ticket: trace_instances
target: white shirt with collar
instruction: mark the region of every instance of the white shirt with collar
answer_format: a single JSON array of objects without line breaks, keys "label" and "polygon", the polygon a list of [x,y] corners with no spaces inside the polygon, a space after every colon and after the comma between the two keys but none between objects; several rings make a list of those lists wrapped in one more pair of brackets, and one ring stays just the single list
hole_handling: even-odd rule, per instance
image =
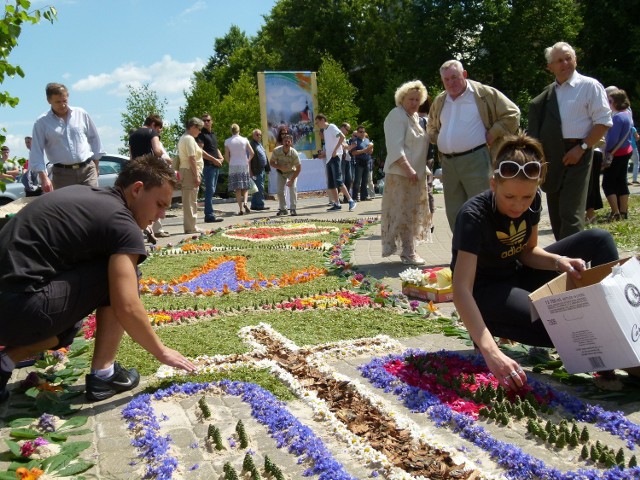
[{"label": "white shirt with collar", "polygon": [[476,102],[473,88],[470,82],[466,82],[467,86],[466,90],[454,100],[447,94],[440,116],[441,126],[437,142],[439,151],[447,154],[464,152],[486,143],[486,130],[481,118]]},{"label": "white shirt with collar", "polygon": [[555,84],[556,94],[561,118],[563,139],[584,139],[596,124],[612,126],[611,110],[609,106],[606,93],[603,86],[596,80],[590,77],[584,76],[575,71],[571,77],[561,84]]},{"label": "white shirt with collar", "polygon": [[81,163],[89,159],[99,160],[104,154],[97,129],[86,111],[81,108],[68,106],[69,110],[66,119],[59,118],[51,109],[39,117],[34,124],[32,136],[32,147],[29,154],[29,170],[38,172],[46,170],[44,156],[45,152],[51,164],[72,164]]}]

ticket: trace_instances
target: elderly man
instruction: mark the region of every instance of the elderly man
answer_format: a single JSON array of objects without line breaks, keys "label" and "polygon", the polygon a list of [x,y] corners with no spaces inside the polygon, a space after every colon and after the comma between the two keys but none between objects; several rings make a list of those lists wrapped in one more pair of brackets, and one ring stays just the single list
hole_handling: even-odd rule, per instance
[{"label": "elderly man", "polygon": [[519,108],[501,92],[494,88],[468,79],[468,74],[459,61],[450,59],[440,67],[440,74],[445,90],[435,98],[429,112],[427,126],[430,142],[437,145],[442,166],[445,206],[448,222],[453,232],[457,214],[462,205],[470,198],[488,189],[491,167],[490,147],[494,150],[503,136],[516,132],[519,126],[520,114]]},{"label": "elderly man", "polygon": [[[86,111],[81,108],[68,106],[68,90],[63,84],[49,83],[46,87],[46,97],[51,109],[39,117],[34,124],[32,136],[32,144],[29,156],[29,169],[38,173],[42,190],[47,192],[70,185],[81,184],[98,187],[98,163],[103,153],[97,129]],[[53,166],[53,182],[48,178],[44,157],[45,152],[49,161]]]},{"label": "elderly man", "polygon": [[138,265],[148,256],[140,231],[164,215],[171,202],[172,194],[176,181],[174,173],[164,160],[149,154],[133,159],[125,164],[113,187],[98,189],[80,185],[69,186],[36,199],[19,212],[0,232],[0,328],[0,343],[6,347],[0,354],[0,403],[9,398],[7,385],[16,364],[45,350],[65,347],[72,343],[86,316],[96,309],[97,330],[90,374],[86,378],[86,396],[88,400],[98,401],[137,387],[140,377],[136,369],[126,369],[114,360],[124,332],[162,363],[189,371],[195,370],[195,366],[180,353],[164,345],[153,330],[138,291]]},{"label": "elderly man", "polygon": [[285,186],[289,188],[289,194],[290,212],[292,216],[296,216],[297,195],[296,180],[301,171],[301,164],[298,153],[292,146],[293,138],[290,134],[283,134],[282,139],[283,145],[276,147],[272,153],[269,165],[277,170],[277,190],[279,205],[279,209],[276,215],[281,216],[288,214],[286,207],[285,196]]},{"label": "elderly man", "polygon": [[541,141],[549,168],[542,189],[546,192],[549,214],[554,237],[559,240],[583,229],[588,188],[593,154],[592,147],[601,139],[612,124],[611,113],[604,88],[597,80],[582,75],[576,71],[577,61],[574,49],[566,42],[559,42],[544,50],[548,70],[555,75],[555,81],[544,89],[542,93],[532,100],[528,116],[529,134]]}]

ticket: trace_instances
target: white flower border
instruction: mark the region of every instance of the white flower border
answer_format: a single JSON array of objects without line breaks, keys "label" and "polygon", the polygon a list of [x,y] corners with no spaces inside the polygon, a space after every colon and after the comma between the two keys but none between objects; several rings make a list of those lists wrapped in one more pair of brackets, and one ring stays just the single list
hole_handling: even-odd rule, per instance
[{"label": "white flower border", "polygon": [[[252,225],[230,228],[222,232],[222,236],[236,240],[243,240],[260,243],[261,242],[271,242],[283,239],[291,240],[292,239],[302,238],[339,232],[340,228],[327,226],[321,227],[312,223],[288,223],[290,224],[276,225]],[[253,228],[277,228],[285,230],[292,230],[298,228],[314,228],[318,230],[304,234],[279,235],[274,237],[264,238],[249,238],[237,235],[233,235],[234,231]]]},{"label": "white flower border", "polygon": [[[270,337],[296,352],[304,349],[309,351],[318,350],[308,356],[309,363],[339,382],[348,381],[356,391],[382,412],[395,420],[399,427],[408,431],[415,442],[448,452],[455,463],[460,464],[475,465],[466,456],[458,452],[452,453],[449,447],[437,441],[432,434],[412,420],[389,405],[387,401],[356,380],[333,371],[324,361],[331,358],[342,359],[353,356],[374,355],[401,351],[404,347],[397,341],[385,335],[376,336],[372,338],[342,341],[305,348],[300,347],[265,323],[261,323],[257,325],[244,327],[238,332],[241,339],[251,347],[253,354],[267,354],[267,348],[257,341],[252,333],[256,330],[262,330]],[[332,434],[345,445],[350,455],[364,468],[375,468],[384,471],[384,476],[390,480],[428,480],[423,476],[414,476],[403,470],[392,465],[387,456],[374,449],[368,441],[350,431],[331,411],[327,403],[318,397],[316,392],[307,389],[292,375],[272,360],[252,358],[251,354],[237,356],[241,361],[228,361],[229,355],[199,356],[193,361],[203,365],[197,369],[197,373],[211,373],[228,371],[245,366],[251,366],[261,369],[267,369],[283,382],[293,393],[311,408],[317,421],[327,421]],[[187,374],[167,366],[161,366],[155,375],[160,378],[169,378],[173,376]],[[484,478],[493,479],[504,478],[482,472]]]}]

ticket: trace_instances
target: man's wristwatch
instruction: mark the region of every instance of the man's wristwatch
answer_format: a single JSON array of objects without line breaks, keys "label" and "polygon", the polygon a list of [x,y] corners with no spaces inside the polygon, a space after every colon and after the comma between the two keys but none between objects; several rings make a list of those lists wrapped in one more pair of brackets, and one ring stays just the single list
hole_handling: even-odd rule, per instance
[{"label": "man's wristwatch", "polygon": [[587,143],[585,142],[583,142],[580,144],[580,148],[584,151],[586,151],[589,147]]}]

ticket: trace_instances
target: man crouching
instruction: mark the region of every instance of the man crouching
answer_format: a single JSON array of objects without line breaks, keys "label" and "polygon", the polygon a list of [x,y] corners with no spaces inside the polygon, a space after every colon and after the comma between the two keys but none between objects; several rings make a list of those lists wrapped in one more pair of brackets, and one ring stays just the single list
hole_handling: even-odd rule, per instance
[{"label": "man crouching", "polygon": [[170,204],[176,181],[174,173],[164,160],[149,154],[133,159],[125,164],[113,187],[104,188],[76,185],[53,191],[34,200],[9,221],[0,233],[0,344],[6,347],[0,354],[0,403],[9,398],[7,385],[15,364],[45,350],[60,348],[71,344],[87,315],[96,310],[96,324],[95,345],[90,373],[86,377],[86,398],[91,401],[103,400],[136,387],[141,377],[135,369],[125,369],[114,360],[124,332],[162,363],[193,372],[196,367],[180,353],[163,345],[151,326],[138,292],[138,266],[147,256],[141,230],[164,216]]}]

